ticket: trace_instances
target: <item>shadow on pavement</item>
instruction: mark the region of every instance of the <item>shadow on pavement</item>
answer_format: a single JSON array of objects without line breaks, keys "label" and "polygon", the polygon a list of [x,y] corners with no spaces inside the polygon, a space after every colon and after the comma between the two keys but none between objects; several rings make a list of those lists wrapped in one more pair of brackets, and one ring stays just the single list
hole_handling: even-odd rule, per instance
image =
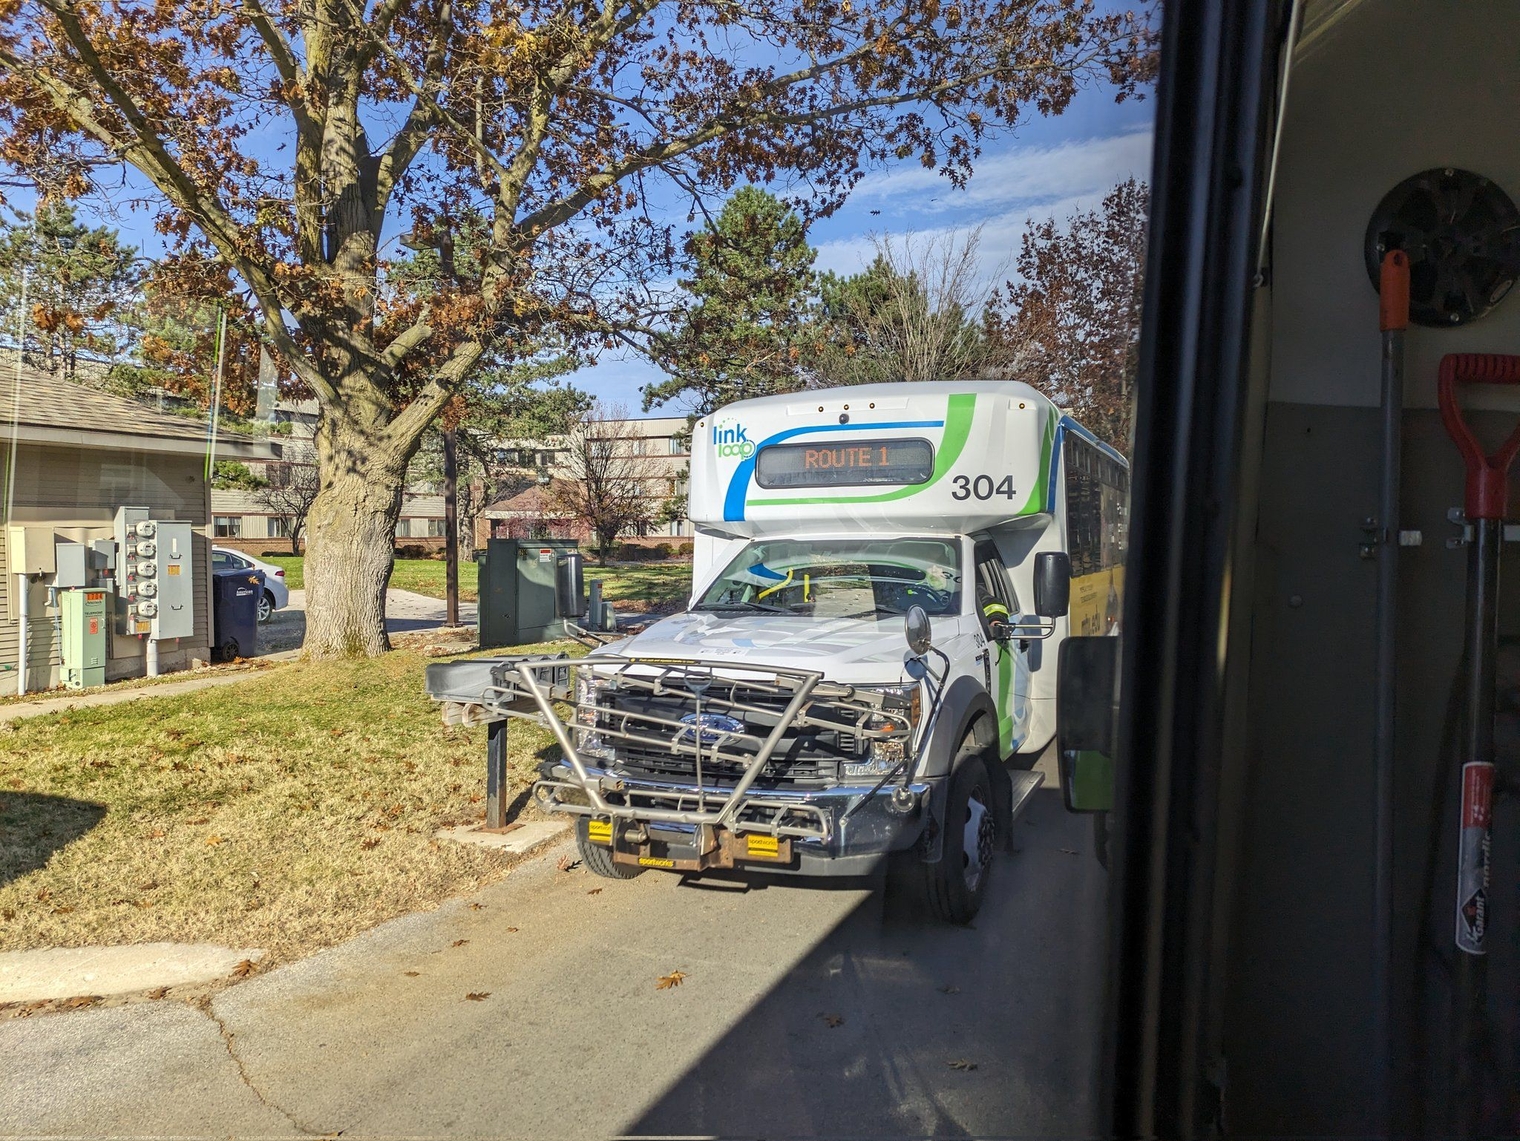
[{"label": "shadow on pavement", "polygon": [[106,807],[100,804],[51,795],[21,792],[0,792],[0,885],[6,884],[22,875],[43,868],[53,855],[94,828],[105,815]]},{"label": "shadow on pavement", "polygon": [[[973,928],[939,926],[877,889],[845,917],[794,970],[761,997],[700,1061],[660,1095],[628,1130],[631,1135],[1092,1137],[1099,1130],[1098,1082],[1106,948],[1107,879],[1094,858],[1086,819],[1067,816],[1054,789],[1040,791],[1014,838],[1023,851],[1000,856],[990,898]],[[709,885],[716,890],[812,891],[817,884],[732,877]],[[608,1031],[631,1044],[639,1041],[636,1026]],[[638,1042],[638,1049],[658,1049],[656,1042]]]}]

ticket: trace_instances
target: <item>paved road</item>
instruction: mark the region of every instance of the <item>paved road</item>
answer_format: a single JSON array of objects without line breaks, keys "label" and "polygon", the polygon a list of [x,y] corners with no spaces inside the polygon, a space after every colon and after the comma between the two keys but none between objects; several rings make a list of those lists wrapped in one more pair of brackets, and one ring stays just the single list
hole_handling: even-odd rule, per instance
[{"label": "paved road", "polygon": [[[340,947],[223,991],[207,1013],[168,1001],[0,1023],[0,1133],[221,1133],[550,1137],[643,1135],[852,1136],[1091,1136],[1105,877],[1093,858],[1087,819],[1065,815],[1056,791],[1046,788],[1016,827],[1020,853],[999,857],[993,896],[973,930],[925,926],[885,906],[880,885],[807,886],[791,881],[686,882],[654,872],[625,884],[557,870],[558,847],[476,897],[383,926]],[[679,987],[658,991],[655,979],[679,969],[686,977]]]}]

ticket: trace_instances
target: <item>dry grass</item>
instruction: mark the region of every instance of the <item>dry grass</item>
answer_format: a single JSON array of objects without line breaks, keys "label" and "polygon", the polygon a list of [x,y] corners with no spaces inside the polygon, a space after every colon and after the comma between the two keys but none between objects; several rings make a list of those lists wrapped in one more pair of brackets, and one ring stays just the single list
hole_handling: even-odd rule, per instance
[{"label": "dry grass", "polygon": [[[503,876],[512,857],[433,840],[437,827],[482,818],[484,786],[484,728],[446,729],[422,689],[423,657],[400,650],[377,660],[341,663],[296,663],[240,684],[183,695],[38,716],[0,727],[0,950],[180,939],[266,948],[279,959],[336,942],[396,915],[429,907]],[[523,793],[535,775],[538,752],[553,747],[548,733],[516,721],[511,728],[511,793]]]}]

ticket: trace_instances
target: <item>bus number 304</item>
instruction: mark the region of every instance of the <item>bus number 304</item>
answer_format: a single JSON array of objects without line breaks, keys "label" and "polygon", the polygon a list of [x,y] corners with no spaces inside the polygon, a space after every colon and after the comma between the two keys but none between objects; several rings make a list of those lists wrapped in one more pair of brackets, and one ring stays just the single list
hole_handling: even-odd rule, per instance
[{"label": "bus number 304", "polygon": [[953,478],[954,487],[952,498],[962,501],[973,497],[979,500],[988,500],[997,495],[1012,500],[1016,494],[1011,476],[1006,475],[994,485],[994,478],[986,473],[974,476],[960,475]]}]

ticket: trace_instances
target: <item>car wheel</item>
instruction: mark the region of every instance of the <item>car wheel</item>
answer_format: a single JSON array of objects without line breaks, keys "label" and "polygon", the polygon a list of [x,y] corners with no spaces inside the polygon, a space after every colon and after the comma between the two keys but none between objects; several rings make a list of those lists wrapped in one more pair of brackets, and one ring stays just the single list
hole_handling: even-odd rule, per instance
[{"label": "car wheel", "polygon": [[267,623],[273,615],[275,608],[274,598],[270,592],[265,591],[258,603],[257,618],[258,623]]},{"label": "car wheel", "polygon": [[577,843],[581,861],[589,871],[600,877],[621,880],[630,880],[642,874],[645,868],[613,862],[613,853],[610,847],[591,842],[588,837],[587,821],[582,820],[577,822],[576,829]]},{"label": "car wheel", "polygon": [[935,863],[921,865],[925,900],[931,912],[942,920],[962,926],[973,921],[985,899],[998,840],[997,816],[991,780],[979,745],[969,734],[957,755],[950,780],[941,859]]}]

